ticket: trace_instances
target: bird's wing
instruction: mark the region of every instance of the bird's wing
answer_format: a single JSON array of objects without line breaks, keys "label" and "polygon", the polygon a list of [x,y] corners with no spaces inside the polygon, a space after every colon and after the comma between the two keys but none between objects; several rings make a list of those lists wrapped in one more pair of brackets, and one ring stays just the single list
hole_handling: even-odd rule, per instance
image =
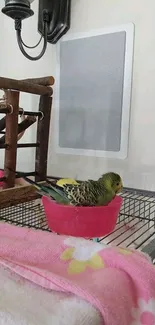
[{"label": "bird's wing", "polygon": [[67,196],[72,203],[72,204],[76,205],[87,206],[96,205],[97,202],[96,191],[95,191],[92,183],[88,181],[84,182],[83,182],[78,185],[75,185],[67,184],[64,186],[64,190]]},{"label": "bird's wing", "polygon": [[51,185],[47,187],[49,195],[53,198],[56,202],[64,204],[70,204],[70,202],[66,195],[65,195],[64,191],[52,185]]}]

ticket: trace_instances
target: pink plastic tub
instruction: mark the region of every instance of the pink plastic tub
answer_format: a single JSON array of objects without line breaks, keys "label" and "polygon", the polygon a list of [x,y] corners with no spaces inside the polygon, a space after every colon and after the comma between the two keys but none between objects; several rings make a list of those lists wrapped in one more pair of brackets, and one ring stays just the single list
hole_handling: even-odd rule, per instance
[{"label": "pink plastic tub", "polygon": [[79,237],[92,238],[97,237],[101,237],[113,231],[115,227],[117,219],[122,203],[122,197],[116,196],[107,206],[97,207],[79,207],[60,205],[51,199],[43,195],[42,200],[47,220],[48,225],[51,230],[59,234],[72,236]]}]

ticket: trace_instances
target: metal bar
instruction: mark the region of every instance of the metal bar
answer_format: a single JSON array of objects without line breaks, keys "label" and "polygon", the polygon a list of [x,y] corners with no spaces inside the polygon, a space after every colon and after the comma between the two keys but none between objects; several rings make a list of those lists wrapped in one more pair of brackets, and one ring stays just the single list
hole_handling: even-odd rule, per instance
[{"label": "metal bar", "polygon": [[5,143],[1,144],[0,145],[0,149],[9,149],[9,145]]},{"label": "metal bar", "polygon": [[61,177],[51,176],[47,176],[48,179],[58,180],[62,178]]},{"label": "metal bar", "polygon": [[[22,178],[22,175],[28,177],[36,176],[36,172],[26,172],[28,173],[24,172],[25,173],[21,172],[18,174],[16,174],[16,178]],[[0,182],[6,181],[6,177],[0,177]]]},{"label": "metal bar", "polygon": [[29,147],[34,148],[32,147],[38,148],[40,144],[38,143],[18,143],[17,146],[19,148],[31,148]]},{"label": "metal bar", "polygon": [[14,208],[14,206],[9,207],[0,209],[0,219],[15,225],[25,226],[29,228],[32,227],[36,229],[40,229],[44,231],[49,231],[45,216],[43,207],[42,207],[38,201],[34,201],[24,202],[24,204],[17,204]]},{"label": "metal bar", "polygon": [[20,172],[16,171],[17,175],[16,173],[16,178],[21,178],[23,176],[29,177],[30,176],[35,176],[36,174],[35,170],[34,172]]},{"label": "metal bar", "polygon": [[124,191],[130,192],[133,194],[131,195],[137,194],[137,193],[142,195],[143,197],[145,195],[149,197],[151,196],[155,197],[155,192],[153,191],[151,191],[139,189],[132,188],[124,187]]},{"label": "metal bar", "polygon": [[4,189],[14,187],[15,183],[15,179],[16,161],[17,145],[18,125],[18,120],[19,100],[19,93],[18,91],[14,91],[8,90],[7,92],[6,90],[6,95],[7,101],[11,103],[13,107],[13,110],[12,114],[7,114],[6,117],[6,128],[5,141],[7,146],[5,149],[4,173],[4,177],[6,177],[6,181],[4,184]]},{"label": "metal bar", "polygon": [[0,114],[6,114],[11,112],[11,110],[10,106],[5,106],[7,107],[0,107]]},{"label": "metal bar", "polygon": [[[6,90],[8,89],[15,90],[23,92],[35,94],[42,95],[47,95],[51,96],[53,92],[53,91],[51,87],[43,86],[30,82],[15,80],[16,79],[12,79],[1,77],[0,78],[0,89],[4,89]],[[13,103],[9,102],[7,102],[11,104]]]},{"label": "metal bar", "polygon": [[39,120],[38,122],[37,133],[37,141],[41,145],[37,148],[36,153],[36,160],[35,169],[37,173],[37,175],[35,179],[36,182],[45,180],[46,179],[47,171],[47,165],[48,147],[49,137],[50,123],[51,111],[52,101],[52,97],[46,96],[40,96],[39,111],[43,112],[44,118]]},{"label": "metal bar", "polygon": [[[33,116],[42,117],[42,113],[38,111],[38,112],[27,111],[23,110],[25,109],[19,108],[18,116],[19,115]],[[11,113],[11,109],[10,105],[2,108],[0,106],[0,114],[4,114]],[[0,121],[0,130],[1,128],[1,119]],[[5,127],[4,125],[3,130]],[[5,119],[5,118],[6,117],[2,118]]]},{"label": "metal bar", "polygon": [[[38,111],[39,112],[37,112],[23,111],[23,115],[30,116],[42,117],[42,113]],[[19,115],[21,115],[21,110],[19,110]]]},{"label": "metal bar", "polygon": [[[18,143],[17,146],[17,148],[24,148],[35,147],[35,148],[39,147],[39,143]],[[9,149],[10,145],[9,147],[9,144],[3,143],[1,144],[0,142],[0,149]]]}]

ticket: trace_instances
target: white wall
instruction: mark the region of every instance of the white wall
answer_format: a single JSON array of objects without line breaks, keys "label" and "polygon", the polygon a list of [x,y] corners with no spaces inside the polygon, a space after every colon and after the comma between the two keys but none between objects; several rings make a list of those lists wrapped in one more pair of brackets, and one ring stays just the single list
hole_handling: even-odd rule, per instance
[{"label": "white wall", "polygon": [[124,179],[125,185],[136,187],[146,188],[155,190],[155,152],[154,148],[155,136],[155,21],[154,17],[155,9],[155,0],[114,0],[72,0],[72,27],[70,32],[74,32],[87,31],[91,29],[100,28],[107,26],[132,22],[135,24],[135,39],[134,58],[133,81],[130,130],[129,151],[128,158],[125,160],[103,159],[103,158],[76,157],[68,155],[57,155],[50,151],[49,157],[49,170],[52,174],[66,176],[64,175],[76,176],[84,179],[88,177],[96,178],[106,170],[115,170],[121,173]]},{"label": "white wall", "polygon": [[[52,139],[54,136],[53,123],[51,123],[51,136],[48,166],[48,173],[54,175],[66,176],[67,175],[84,179],[88,177],[96,178],[106,170],[115,170],[121,173],[126,184],[135,187],[141,187],[155,190],[155,152],[154,148],[155,136],[155,21],[154,17],[155,11],[155,4],[154,0],[94,0],[72,0],[72,27],[70,32],[77,32],[119,24],[133,22],[135,25],[135,41],[134,58],[133,85],[131,109],[130,137],[129,146],[129,154],[126,160],[103,159],[103,158],[76,157],[68,155],[58,155],[54,153]],[[0,75],[15,78],[21,78],[43,76],[52,74],[55,75],[55,47],[50,44],[44,57],[39,62],[32,62],[27,60],[20,52],[17,45],[12,21],[1,14],[0,17],[0,41],[1,45],[0,60]],[[32,44],[36,42],[39,36],[37,32],[37,11],[35,16],[25,22],[23,29],[24,40]],[[26,170],[33,169],[33,158],[32,151],[28,149],[20,149],[18,157],[18,164],[21,170]],[[25,95],[22,99],[22,103],[25,108],[36,109],[36,105],[37,101],[35,97]],[[29,131],[25,137],[28,142],[33,139],[34,133]],[[36,12],[38,0],[32,5]],[[52,118],[54,120],[54,108]],[[5,33],[1,32],[5,29]]]}]

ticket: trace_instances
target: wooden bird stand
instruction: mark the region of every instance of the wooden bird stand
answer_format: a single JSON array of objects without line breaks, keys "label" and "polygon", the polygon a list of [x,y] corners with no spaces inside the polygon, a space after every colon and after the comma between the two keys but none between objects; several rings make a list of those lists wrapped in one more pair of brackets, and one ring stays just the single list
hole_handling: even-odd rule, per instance
[{"label": "wooden bird stand", "polygon": [[[32,200],[36,197],[38,199],[38,194],[33,186],[27,186],[15,187],[16,171],[17,148],[22,148],[35,147],[36,149],[36,158],[34,170],[24,175],[27,176],[35,176],[35,180],[39,182],[46,180],[47,166],[48,145],[49,139],[49,133],[51,113],[52,99],[53,90],[51,86],[54,84],[54,78],[50,76],[50,77],[37,78],[33,79],[17,80],[0,77],[0,87],[5,93],[4,100],[0,102],[0,112],[7,115],[0,120],[0,133],[4,135],[0,139],[0,149],[5,149],[4,172],[4,178],[0,180],[4,182],[3,190],[0,193],[0,208]],[[20,98],[20,92],[24,92],[37,95],[40,95],[39,107],[38,112],[29,112],[31,111],[21,109],[19,104]],[[18,143],[19,138],[21,138],[26,129],[27,129],[37,121],[37,143]],[[18,116],[22,114],[26,116],[20,124],[18,124]]]}]

